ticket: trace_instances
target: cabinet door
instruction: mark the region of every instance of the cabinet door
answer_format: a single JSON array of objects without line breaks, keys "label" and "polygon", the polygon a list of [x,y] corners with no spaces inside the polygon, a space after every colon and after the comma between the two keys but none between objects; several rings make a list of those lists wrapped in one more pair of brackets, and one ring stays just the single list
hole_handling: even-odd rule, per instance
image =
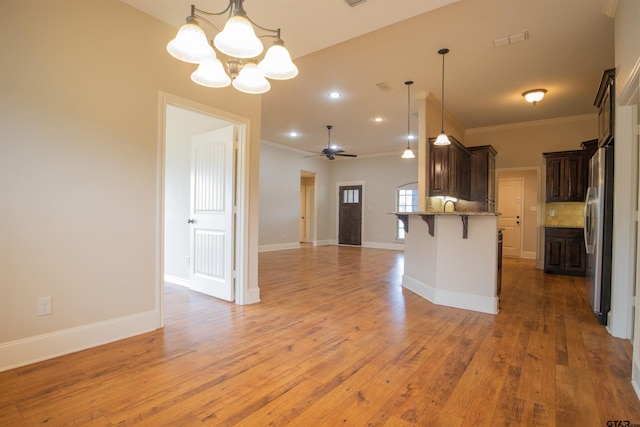
[{"label": "cabinet door", "polygon": [[576,154],[565,157],[564,160],[564,174],[563,178],[564,182],[564,195],[563,199],[569,201],[583,201],[586,194],[585,183],[585,166],[584,155],[580,154]]},{"label": "cabinet door", "polygon": [[584,272],[586,268],[586,253],[584,244],[584,240],[580,238],[574,239],[566,239],[565,250],[565,271]]},{"label": "cabinet door", "polygon": [[496,184],[495,177],[496,173],[495,164],[495,156],[489,153],[487,161],[488,162],[487,179],[487,198],[490,205],[495,205],[495,190]]},{"label": "cabinet door", "polygon": [[430,145],[430,157],[429,162],[430,168],[429,172],[430,182],[429,186],[430,188],[429,196],[438,196],[445,195],[449,192],[448,183],[448,175],[449,171],[448,164],[449,160],[448,147],[442,147]]},{"label": "cabinet door", "polygon": [[562,185],[564,170],[564,162],[562,157],[550,157],[546,159],[546,202],[563,201],[563,196]]},{"label": "cabinet door", "polygon": [[565,269],[566,251],[566,239],[563,238],[547,236],[545,239],[545,271],[562,271]]},{"label": "cabinet door", "polygon": [[470,163],[471,159],[469,153],[453,144],[449,148],[449,182],[448,195],[466,200],[470,199]]}]

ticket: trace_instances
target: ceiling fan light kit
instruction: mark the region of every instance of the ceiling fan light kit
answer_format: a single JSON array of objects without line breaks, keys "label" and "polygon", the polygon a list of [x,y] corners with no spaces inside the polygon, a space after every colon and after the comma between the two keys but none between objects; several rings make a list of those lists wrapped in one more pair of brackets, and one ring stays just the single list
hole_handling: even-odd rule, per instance
[{"label": "ceiling fan light kit", "polygon": [[445,48],[441,48],[443,49],[438,50],[438,54],[442,55],[442,85],[441,108],[441,131],[435,140],[434,145],[450,145],[451,143],[444,131],[444,70],[444,55],[449,53],[449,49]]},{"label": "ceiling fan light kit", "polygon": [[[192,81],[203,86],[219,88],[231,85],[239,91],[252,94],[266,93],[271,87],[266,79],[287,80],[297,76],[298,70],[284,44],[280,36],[280,29],[268,29],[257,24],[248,17],[243,7],[243,0],[228,0],[227,8],[219,12],[207,12],[191,5],[191,14],[186,19],[186,23],[179,30],[175,38],[168,43],[167,50],[173,57],[185,62],[199,64],[198,68],[191,76]],[[229,15],[222,32],[204,16],[217,16],[225,14]],[[199,20],[208,24],[218,32],[212,41],[215,48],[211,46],[205,33],[199,24]],[[273,44],[266,52],[263,59],[258,63],[258,58],[264,50],[264,46],[260,38],[274,38]],[[225,64],[217,58],[216,48],[221,55],[226,55]],[[258,36],[255,29],[265,34]]]}]

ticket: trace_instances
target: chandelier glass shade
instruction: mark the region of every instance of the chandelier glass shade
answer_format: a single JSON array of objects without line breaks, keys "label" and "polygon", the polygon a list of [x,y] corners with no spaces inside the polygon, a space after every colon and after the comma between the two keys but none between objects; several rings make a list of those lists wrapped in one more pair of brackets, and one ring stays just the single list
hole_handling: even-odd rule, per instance
[{"label": "chandelier glass shade", "polygon": [[216,58],[215,52],[209,44],[205,33],[198,24],[197,20],[190,16],[187,19],[187,23],[180,28],[175,38],[168,43],[167,50],[172,56],[184,62],[193,63],[197,64]]},{"label": "chandelier glass shade", "polygon": [[[208,87],[219,88],[231,85],[238,90],[246,93],[257,94],[268,92],[270,84],[266,78],[277,80],[287,80],[297,76],[298,70],[280,37],[280,29],[270,29],[259,26],[250,20],[243,8],[243,0],[229,0],[228,6],[222,12],[206,12],[191,5],[191,15],[186,18],[186,23],[179,30],[175,38],[168,43],[167,50],[173,57],[185,62],[199,64],[198,69],[192,73],[191,78],[195,83]],[[224,15],[229,15],[222,31],[202,15]],[[200,25],[200,21],[207,23],[219,33],[213,38],[213,48]],[[265,51],[261,38],[274,38],[273,44],[266,52],[263,59],[258,62],[259,56]],[[261,35],[255,35],[258,29]]]},{"label": "chandelier glass shade", "polygon": [[218,50],[226,55],[237,58],[253,58],[259,56],[262,52],[264,48],[262,43],[256,35],[252,25],[247,18],[243,16],[236,15],[230,17],[227,21],[222,32],[218,33],[214,39],[214,45]]},{"label": "chandelier glass shade", "polygon": [[219,59],[215,58],[201,63],[200,63],[197,69],[191,74],[191,80],[196,83],[203,86],[215,88],[220,88],[228,86],[231,84],[231,78],[226,73],[223,65]]}]

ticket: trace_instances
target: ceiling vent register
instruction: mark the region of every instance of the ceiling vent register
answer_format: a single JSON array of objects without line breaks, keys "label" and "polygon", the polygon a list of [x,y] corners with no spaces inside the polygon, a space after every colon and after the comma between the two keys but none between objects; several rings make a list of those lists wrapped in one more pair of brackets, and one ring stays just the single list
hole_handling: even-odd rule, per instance
[{"label": "ceiling vent register", "polygon": [[345,1],[349,6],[354,7],[367,1],[365,0],[345,0]]}]

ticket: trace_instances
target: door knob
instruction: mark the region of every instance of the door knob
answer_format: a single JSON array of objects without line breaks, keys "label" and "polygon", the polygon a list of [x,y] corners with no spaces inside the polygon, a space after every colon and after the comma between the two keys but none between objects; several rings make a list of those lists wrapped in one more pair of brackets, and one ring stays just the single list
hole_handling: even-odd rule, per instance
[{"label": "door knob", "polygon": [[191,224],[195,223],[195,220],[193,219],[189,219],[188,218],[187,223]]}]

